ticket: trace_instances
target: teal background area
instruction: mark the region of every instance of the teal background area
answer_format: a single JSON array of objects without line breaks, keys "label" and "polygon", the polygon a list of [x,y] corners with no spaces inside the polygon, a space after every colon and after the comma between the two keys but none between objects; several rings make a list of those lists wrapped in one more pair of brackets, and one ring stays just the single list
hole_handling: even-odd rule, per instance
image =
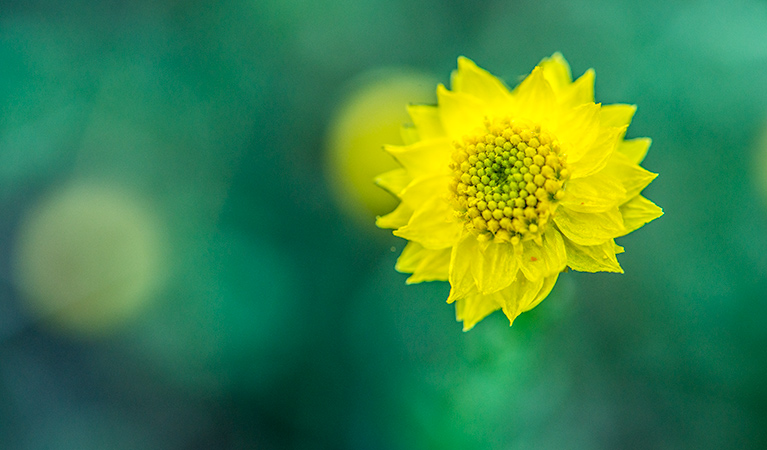
[{"label": "teal background area", "polygon": [[[324,2],[305,0],[148,1],[2,1],[0,12],[0,448],[27,450],[50,449],[722,449],[767,448],[767,202],[767,145],[759,142],[767,127],[767,2],[760,0],[660,1],[590,0],[458,2],[387,0]],[[404,242],[381,230],[350,220],[333,198],[323,165],[328,122],[356,75],[379,67],[404,66],[439,75],[446,84],[459,55],[466,55],[512,85],[555,50],[564,53],[576,76],[595,68],[597,102],[639,105],[627,137],[652,136],[653,144],[643,166],[661,175],[643,193],[665,209],[665,216],[619,241],[627,250],[619,258],[626,274],[563,273],[550,297],[511,326],[496,312],[465,334],[455,319],[445,282],[408,286],[393,267]],[[50,193],[76,179],[98,180],[135,192],[160,221],[165,253],[162,287],[139,314],[108,335],[62,334],[28,311],[13,278],[13,254],[25,214]]]}]

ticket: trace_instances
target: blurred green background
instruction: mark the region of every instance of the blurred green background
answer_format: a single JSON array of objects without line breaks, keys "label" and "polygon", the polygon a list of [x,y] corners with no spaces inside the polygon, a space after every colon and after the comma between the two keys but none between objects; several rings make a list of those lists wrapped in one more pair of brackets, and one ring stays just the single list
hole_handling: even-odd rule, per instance
[{"label": "blurred green background", "polygon": [[[767,448],[767,1],[761,0],[662,1],[588,0],[461,2],[261,0],[187,1],[29,1],[0,2],[0,446],[4,449],[646,449]],[[651,136],[654,140],[644,167],[661,175],[644,193],[667,211],[665,216],[622,240],[624,274],[564,274],[549,298],[510,327],[498,312],[466,334],[455,321],[445,282],[407,286],[392,266],[405,243],[374,227],[370,215],[343,195],[342,175],[326,152],[334,118],[370,71],[395,70],[417,72],[428,96],[438,82],[447,82],[458,55],[465,55],[513,85],[543,57],[561,50],[578,76],[592,66],[597,72],[596,101],[636,103],[639,108],[627,137]]]}]

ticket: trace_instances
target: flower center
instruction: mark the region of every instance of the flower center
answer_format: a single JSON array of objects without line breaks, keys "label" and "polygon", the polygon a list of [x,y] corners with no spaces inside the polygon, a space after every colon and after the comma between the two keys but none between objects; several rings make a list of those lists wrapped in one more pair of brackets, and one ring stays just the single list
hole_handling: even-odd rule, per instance
[{"label": "flower center", "polygon": [[545,229],[558,202],[564,195],[563,186],[569,175],[565,158],[561,153],[560,144],[556,137],[544,130],[538,125],[532,125],[506,118],[492,121],[486,119],[485,130],[475,135],[464,137],[463,142],[456,142],[452,158],[451,168],[455,174],[451,184],[451,191],[455,194],[454,205],[458,215],[465,219],[467,228],[478,234],[504,241],[517,242],[538,237]]}]

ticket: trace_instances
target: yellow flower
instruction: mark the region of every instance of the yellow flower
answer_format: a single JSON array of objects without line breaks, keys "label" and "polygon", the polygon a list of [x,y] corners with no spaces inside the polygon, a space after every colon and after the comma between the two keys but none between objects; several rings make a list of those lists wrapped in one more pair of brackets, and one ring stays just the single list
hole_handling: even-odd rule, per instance
[{"label": "yellow flower", "polygon": [[657,175],[639,167],[651,142],[648,138],[624,140],[624,135],[637,107],[630,104],[603,105],[594,103],[594,70],[590,70],[573,82],[569,66],[560,53],[544,60],[511,92],[500,80],[462,56],[451,78],[452,92],[440,84],[437,89],[438,105],[411,105],[407,108],[413,124],[402,129],[406,145],[385,147],[402,167],[379,176],[375,182],[401,199],[398,208],[377,220],[378,227],[394,229],[394,234],[409,241],[396,263],[396,270],[412,274],[407,283],[447,279],[452,287],[447,302],[456,304],[456,316],[467,331],[491,312],[501,309],[511,322],[521,313],[533,308],[548,295],[563,270],[623,272],[615,255],[624,251],[614,240],[663,215],[661,209],[639,194]]}]

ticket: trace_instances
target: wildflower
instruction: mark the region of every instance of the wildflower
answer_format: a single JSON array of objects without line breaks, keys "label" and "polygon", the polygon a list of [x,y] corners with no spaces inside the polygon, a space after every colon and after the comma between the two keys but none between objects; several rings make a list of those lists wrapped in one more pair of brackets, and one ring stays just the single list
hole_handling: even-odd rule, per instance
[{"label": "wildflower", "polygon": [[402,129],[406,145],[384,147],[403,166],[378,177],[376,183],[399,198],[400,204],[394,211],[377,219],[377,225],[409,241],[397,262],[396,270],[412,274],[407,283],[447,279],[452,287],[447,302],[456,304],[456,316],[467,331],[491,312],[501,309],[510,321],[539,304],[549,293],[563,270],[623,272],[615,256],[624,251],[613,239],[627,234],[662,215],[661,209],[639,194],[657,175],[639,167],[651,142],[648,138],[624,140],[625,133],[637,107],[624,104],[607,105],[595,104],[593,91],[594,73],[592,69],[573,82],[568,64],[559,52],[543,60],[515,89],[509,91],[501,81],[466,58],[458,58],[458,68],[451,76],[452,92],[440,84],[437,89],[438,105],[412,105],[407,108],[413,124]]}]

